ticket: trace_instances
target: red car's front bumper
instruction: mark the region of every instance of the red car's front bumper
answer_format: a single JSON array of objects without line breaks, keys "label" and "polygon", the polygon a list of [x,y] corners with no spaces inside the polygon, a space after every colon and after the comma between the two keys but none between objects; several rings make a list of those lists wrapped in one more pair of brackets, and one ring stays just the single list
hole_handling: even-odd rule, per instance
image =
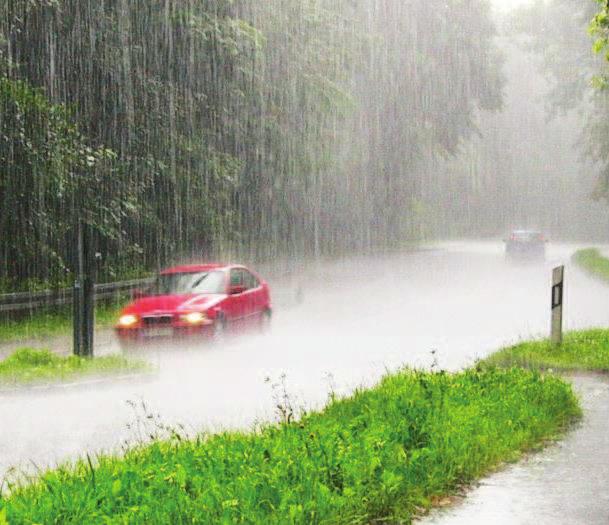
[{"label": "red car's front bumper", "polygon": [[214,320],[207,319],[196,325],[190,325],[184,322],[177,321],[170,324],[162,325],[145,325],[141,322],[132,327],[126,327],[116,326],[115,331],[117,336],[121,342],[137,343],[151,342],[166,339],[210,338],[214,335]]}]

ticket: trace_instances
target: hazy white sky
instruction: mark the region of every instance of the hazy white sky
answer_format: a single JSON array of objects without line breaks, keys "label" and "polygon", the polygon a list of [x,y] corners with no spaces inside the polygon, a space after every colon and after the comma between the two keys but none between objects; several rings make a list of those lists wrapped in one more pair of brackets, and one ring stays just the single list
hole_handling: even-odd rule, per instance
[{"label": "hazy white sky", "polygon": [[491,3],[497,7],[505,10],[514,8],[526,4],[531,3],[532,0],[491,0]]}]

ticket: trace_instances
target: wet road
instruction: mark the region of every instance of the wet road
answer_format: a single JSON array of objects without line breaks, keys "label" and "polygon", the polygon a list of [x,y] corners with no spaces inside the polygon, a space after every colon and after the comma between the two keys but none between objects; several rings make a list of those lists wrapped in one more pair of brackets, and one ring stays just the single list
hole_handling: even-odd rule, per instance
[{"label": "wet road", "polygon": [[[507,265],[499,243],[451,243],[429,250],[375,258],[366,256],[308,266],[301,279],[306,300],[300,305],[276,311],[272,333],[232,341],[223,348],[167,349],[150,353],[150,358],[158,367],[158,373],[150,378],[0,396],[0,478],[11,466],[31,471],[35,464],[39,469],[87,452],[114,451],[148,433],[156,420],[145,419],[145,413],[155,413],[168,425],[182,424],[191,431],[245,427],[274,417],[273,385],[284,373],[293,406],[318,406],[324,402],[330,388],[344,394],[357,386],[374,383],[386,370],[405,365],[428,367],[436,358],[441,367],[453,370],[470,364],[504,344],[547,333],[549,325],[549,284],[552,265],[568,258],[576,247],[552,246],[545,264]],[[609,296],[601,286],[571,267],[567,269],[566,326],[576,328],[609,324]],[[274,287],[278,296],[290,292],[279,284]]]}]

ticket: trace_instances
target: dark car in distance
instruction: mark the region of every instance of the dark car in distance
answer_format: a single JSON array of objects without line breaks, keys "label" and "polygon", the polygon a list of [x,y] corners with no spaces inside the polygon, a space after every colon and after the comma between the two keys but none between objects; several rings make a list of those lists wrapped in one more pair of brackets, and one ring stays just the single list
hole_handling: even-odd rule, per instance
[{"label": "dark car in distance", "polygon": [[505,241],[505,254],[508,259],[544,259],[545,257],[547,239],[541,232],[534,230],[514,230]]}]

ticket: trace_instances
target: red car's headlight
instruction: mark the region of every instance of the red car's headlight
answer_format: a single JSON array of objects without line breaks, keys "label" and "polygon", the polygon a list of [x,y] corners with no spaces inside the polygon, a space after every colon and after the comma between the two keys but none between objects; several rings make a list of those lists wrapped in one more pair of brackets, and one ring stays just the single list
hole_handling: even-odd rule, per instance
[{"label": "red car's headlight", "polygon": [[132,327],[137,324],[139,320],[137,316],[132,314],[127,314],[120,317],[118,322],[118,326],[123,328],[127,328]]},{"label": "red car's headlight", "polygon": [[184,314],[180,316],[181,320],[189,324],[194,325],[201,324],[205,322],[207,318],[205,314],[201,312],[192,312],[190,313]]}]

